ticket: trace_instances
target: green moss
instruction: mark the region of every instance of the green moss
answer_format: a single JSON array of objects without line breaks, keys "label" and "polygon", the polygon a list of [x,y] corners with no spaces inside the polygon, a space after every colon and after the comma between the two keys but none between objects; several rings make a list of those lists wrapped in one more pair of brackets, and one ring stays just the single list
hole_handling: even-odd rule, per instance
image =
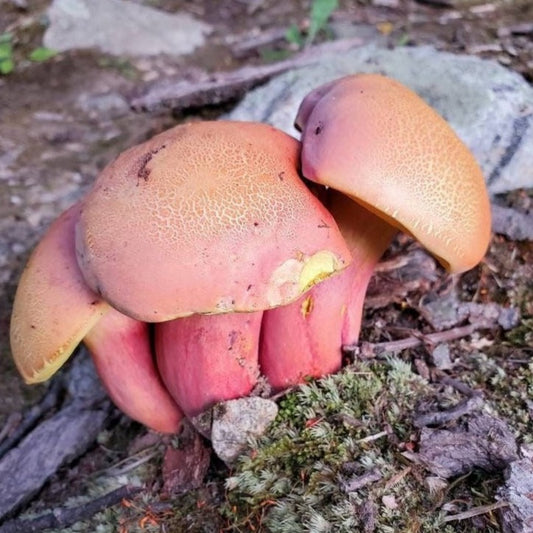
[{"label": "green moss", "polygon": [[[445,517],[477,506],[493,503],[495,492],[502,482],[499,475],[476,471],[450,484],[441,480],[433,487],[429,473],[406,459],[401,452],[411,449],[417,430],[412,423],[413,413],[419,405],[452,405],[460,399],[458,393],[450,389],[443,392],[412,372],[409,365],[398,359],[391,359],[385,363],[360,364],[341,373],[306,385],[286,396],[281,402],[279,416],[266,435],[251,444],[251,452],[242,458],[226,483],[227,497],[221,511],[228,522],[227,531],[266,531],[274,533],[375,531],[380,532],[453,532],[500,531],[495,517],[491,514],[473,519],[446,522]],[[366,476],[371,476],[367,482],[358,484]]]}]

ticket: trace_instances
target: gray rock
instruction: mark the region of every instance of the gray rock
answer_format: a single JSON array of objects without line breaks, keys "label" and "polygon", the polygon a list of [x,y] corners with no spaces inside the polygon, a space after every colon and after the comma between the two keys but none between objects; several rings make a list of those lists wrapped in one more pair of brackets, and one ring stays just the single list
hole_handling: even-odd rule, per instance
[{"label": "gray rock", "polygon": [[122,0],[54,0],[48,12],[50,24],[44,36],[44,46],[60,51],[88,48],[98,48],[105,52],[116,55],[153,55],[163,53],[174,55],[188,54],[204,43],[204,36],[211,31],[211,26],[196,20],[188,14],[170,14],[145,6]]},{"label": "gray rock", "polygon": [[442,429],[422,428],[418,454],[413,454],[410,458],[423,465],[432,473],[446,479],[467,473],[474,468],[481,468],[490,472],[503,470],[510,464],[518,459],[518,450],[515,437],[506,422],[486,414],[467,415],[456,425],[448,429]]},{"label": "gray rock", "polygon": [[441,52],[429,47],[406,47],[389,50],[369,45],[354,50],[347,54],[322,57],[319,63],[281,75],[264,86],[249,93],[240,105],[231,113],[230,118],[244,120],[256,120],[269,123],[293,135],[298,135],[292,123],[302,98],[312,89],[333,79],[357,72],[378,72],[394,78],[413,89],[443,116],[472,151],[481,165],[492,194],[520,188],[533,187],[533,166],[530,161],[533,150],[533,90],[522,77],[493,61]]},{"label": "gray rock", "polygon": [[257,397],[248,397],[224,402],[214,407],[213,414],[213,419],[211,431],[211,437],[214,451],[224,462],[233,463],[246,448],[248,442],[251,437],[256,437],[262,434],[277,415],[278,409],[277,404],[270,400]]},{"label": "gray rock", "polygon": [[492,205],[492,224],[493,230],[497,233],[502,234],[513,240],[526,240],[533,241],[533,216],[530,214],[523,213],[511,208],[505,207],[498,205]]},{"label": "gray rock", "polygon": [[531,497],[533,493],[533,464],[530,458],[524,458],[510,463],[505,472],[505,485],[497,492],[500,498],[509,504],[500,510],[502,529],[505,533],[527,533],[533,531],[533,501]]}]

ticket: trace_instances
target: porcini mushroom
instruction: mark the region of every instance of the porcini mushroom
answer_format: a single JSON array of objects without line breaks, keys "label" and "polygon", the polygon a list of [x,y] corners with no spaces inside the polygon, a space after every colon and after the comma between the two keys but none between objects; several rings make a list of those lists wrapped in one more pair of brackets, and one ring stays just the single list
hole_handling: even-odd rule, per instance
[{"label": "porcini mushroom", "polygon": [[[331,215],[302,183],[297,172],[299,142],[265,124],[210,122],[176,127],[122,154],[102,172],[89,195],[57,219],[34,252],[17,289],[11,327],[12,350],[19,369],[29,382],[43,381],[55,372],[82,339],[89,348],[101,377],[115,403],[130,416],[159,431],[175,432],[182,415],[172,396],[184,404],[187,414],[194,414],[214,402],[248,393],[258,377],[258,345],[262,310],[290,302],[318,282],[346,267],[351,257]],[[163,322],[156,324],[157,369],[147,322]],[[199,316],[195,313],[221,314],[239,311],[221,316]]]},{"label": "porcini mushroom", "polygon": [[[341,344],[354,343],[358,338],[363,298],[372,270],[397,228],[419,240],[450,272],[462,272],[475,266],[485,254],[490,239],[490,206],[483,176],[473,156],[444,120],[416,94],[398,82],[380,75],[364,74],[342,78],[312,91],[302,102],[295,123],[302,131],[302,173],[307,179],[343,192],[345,199],[334,193],[329,203],[355,259],[347,270],[317,287],[296,304],[265,312],[261,364],[274,387],[281,388],[302,380],[305,375],[322,375],[341,365]],[[287,364],[289,354],[300,354],[295,345],[301,338],[307,343],[302,358],[294,367]],[[337,318],[329,330],[321,326],[326,316]],[[340,289],[344,291],[344,300],[337,295],[331,300],[328,295]],[[292,325],[284,334],[279,334],[284,324]]]},{"label": "porcini mushroom", "polygon": [[158,431],[172,433],[178,429],[182,414],[161,381],[150,352],[147,325],[120,314],[86,286],[76,261],[74,242],[74,228],[82,206],[78,203],[62,214],[50,227],[32,254],[22,274],[16,293],[10,325],[10,342],[15,363],[27,383],[43,382],[56,372],[82,340],[86,342],[95,362],[96,367],[111,397],[120,408],[134,419]]},{"label": "porcini mushroom", "polygon": [[[77,229],[78,260],[89,286],[127,315],[155,323],[155,342],[158,366],[165,384],[182,409],[191,416],[215,402],[248,394],[259,376],[257,357],[262,310],[289,303],[319,281],[345,267],[349,261],[349,253],[332,217],[317,199],[310,193],[298,176],[299,142],[280,131],[261,123],[220,122],[195,123],[177,127],[125,152],[102,172],[86,199]],[[199,314],[232,314],[225,316],[189,316]]]}]

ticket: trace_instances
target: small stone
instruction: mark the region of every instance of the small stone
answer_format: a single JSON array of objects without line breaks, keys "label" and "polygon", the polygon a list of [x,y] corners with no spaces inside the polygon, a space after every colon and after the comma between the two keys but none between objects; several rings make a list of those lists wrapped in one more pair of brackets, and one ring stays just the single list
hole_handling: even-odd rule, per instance
[{"label": "small stone", "polygon": [[431,355],[432,355],[433,362],[436,367],[442,370],[452,369],[453,365],[450,356],[450,349],[448,343],[441,343],[436,346]]},{"label": "small stone", "polygon": [[398,504],[394,496],[395,495],[384,495],[382,498],[382,502],[384,506],[388,509],[389,509],[393,510],[398,508]]},{"label": "small stone", "polygon": [[248,397],[220,403],[213,408],[213,418],[211,436],[214,451],[225,463],[232,463],[244,452],[251,437],[257,437],[263,434],[269,425],[276,417],[278,410],[277,404],[270,400],[257,397]]}]

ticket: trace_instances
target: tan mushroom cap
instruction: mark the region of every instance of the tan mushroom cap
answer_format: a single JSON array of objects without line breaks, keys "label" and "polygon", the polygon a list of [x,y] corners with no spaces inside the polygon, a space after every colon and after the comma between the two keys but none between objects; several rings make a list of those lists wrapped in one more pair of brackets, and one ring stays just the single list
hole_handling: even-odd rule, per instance
[{"label": "tan mushroom cap", "polygon": [[380,75],[363,74],[346,77],[313,92],[303,101],[296,122],[303,129],[302,171],[307,178],[339,190],[415,237],[452,272],[464,271],[476,265],[485,254],[490,238],[490,205],[482,173],[472,154],[442,118],[416,94],[398,82]]},{"label": "tan mushroom cap", "polygon": [[12,353],[17,367],[27,383],[34,383],[47,380],[65,362],[86,334],[99,320],[110,307],[87,288],[76,262],[74,240],[74,228],[81,207],[77,203],[64,213],[52,224],[43,238],[33,252],[21,276],[14,302],[10,327],[10,338]]},{"label": "tan mushroom cap", "polygon": [[102,172],[86,199],[76,232],[78,260],[88,284],[116,308],[139,320],[157,322],[191,314],[261,310],[290,302],[315,283],[348,265],[350,255],[331,215],[307,189],[298,176],[299,142],[270,126],[256,123],[219,121],[194,123],[176,127],[124,152]]}]

